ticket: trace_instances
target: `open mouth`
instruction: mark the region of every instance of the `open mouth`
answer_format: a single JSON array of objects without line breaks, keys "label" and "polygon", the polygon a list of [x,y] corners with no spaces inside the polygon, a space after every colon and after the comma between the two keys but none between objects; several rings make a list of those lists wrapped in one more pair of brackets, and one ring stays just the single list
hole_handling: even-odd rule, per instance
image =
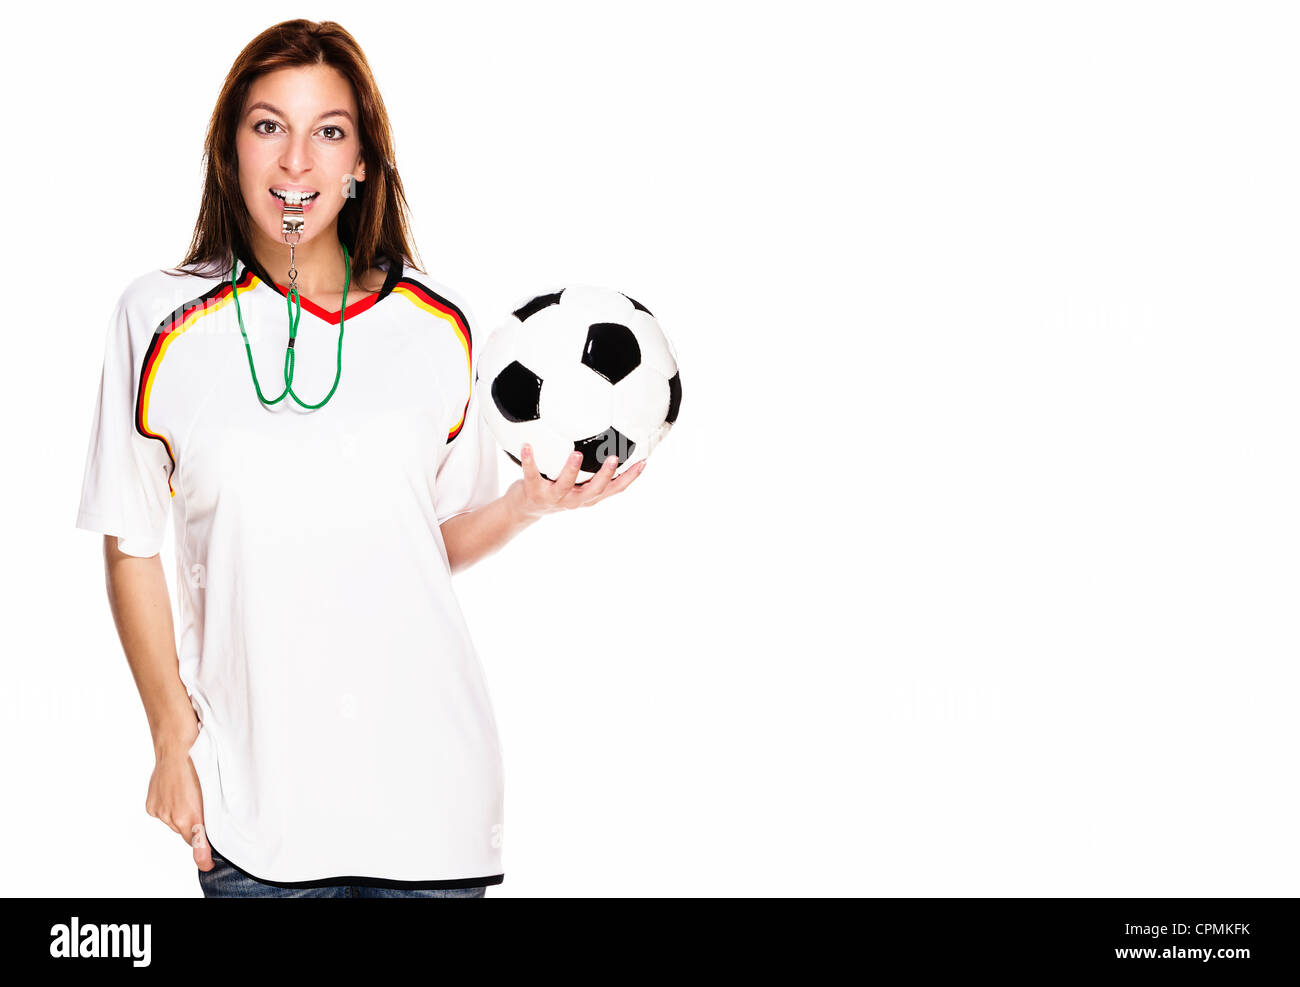
[{"label": "open mouth", "polygon": [[273,188],[268,190],[272,196],[283,205],[300,205],[306,212],[315,199],[319,196],[318,192],[287,191],[282,189]]}]

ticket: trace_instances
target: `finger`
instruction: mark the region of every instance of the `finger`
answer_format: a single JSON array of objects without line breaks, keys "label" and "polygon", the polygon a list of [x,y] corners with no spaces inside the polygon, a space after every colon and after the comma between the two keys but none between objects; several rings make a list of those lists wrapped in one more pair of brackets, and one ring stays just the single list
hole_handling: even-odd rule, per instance
[{"label": "finger", "polygon": [[576,506],[584,506],[599,498],[613,479],[618,465],[618,457],[611,455],[606,460],[599,471],[590,478],[580,487],[575,487],[575,492],[572,496],[578,499]]},{"label": "finger", "polygon": [[521,449],[521,461],[526,483],[531,490],[540,490],[544,479],[541,475],[534,458],[532,448],[529,443],[524,443]]},{"label": "finger", "polygon": [[215,865],[211,855],[211,849],[206,839],[205,828],[201,822],[196,822],[191,826],[192,837],[190,841],[193,849],[193,859],[200,870],[207,871],[211,870]]},{"label": "finger", "polygon": [[609,483],[601,493],[582,506],[590,506],[600,502],[626,489],[640,474],[644,470],[645,459],[627,468],[624,472]]},{"label": "finger", "polygon": [[192,795],[191,810],[187,815],[186,834],[192,848],[193,860],[201,871],[210,871],[215,865],[211,855],[211,849],[206,838],[206,830],[203,820],[203,796],[196,769],[191,760]]},{"label": "finger", "polygon": [[647,460],[643,459],[628,468],[610,484],[603,496],[611,496],[624,490],[636,480],[644,470]]},{"label": "finger", "polygon": [[580,470],[583,457],[581,452],[573,451],[569,456],[555,483],[552,496],[552,500],[561,500],[572,490],[578,474]]}]

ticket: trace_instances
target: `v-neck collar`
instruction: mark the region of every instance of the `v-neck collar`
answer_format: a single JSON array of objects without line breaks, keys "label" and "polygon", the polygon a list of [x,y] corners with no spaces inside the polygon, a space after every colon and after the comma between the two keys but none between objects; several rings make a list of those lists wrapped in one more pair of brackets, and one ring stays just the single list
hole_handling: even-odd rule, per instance
[{"label": "v-neck collar", "polygon": [[[403,267],[402,263],[390,262],[384,283],[379,292],[349,303],[346,308],[346,319],[350,321],[356,316],[366,311],[390,294],[402,277]],[[299,292],[302,309],[332,325],[339,326],[342,310],[331,312]],[[288,287],[279,284],[265,274],[255,257],[245,261],[245,272],[250,271],[257,277],[258,281],[277,293],[285,299],[289,298]]]}]

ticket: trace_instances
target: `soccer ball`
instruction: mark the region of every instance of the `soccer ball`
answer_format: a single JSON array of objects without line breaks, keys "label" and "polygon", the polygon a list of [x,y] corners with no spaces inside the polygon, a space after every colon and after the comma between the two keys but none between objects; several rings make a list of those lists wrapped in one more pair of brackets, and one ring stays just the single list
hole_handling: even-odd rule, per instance
[{"label": "soccer ball", "polygon": [[503,450],[518,464],[523,443],[530,443],[539,472],[549,480],[556,479],[574,450],[584,453],[576,483],[587,481],[611,454],[618,457],[617,473],[648,456],[669,431],[677,417],[681,399],[681,386],[675,351],[649,309],[619,291],[595,286],[577,285],[534,297],[521,305],[492,333],[479,354],[475,380],[476,395],[483,419]]}]

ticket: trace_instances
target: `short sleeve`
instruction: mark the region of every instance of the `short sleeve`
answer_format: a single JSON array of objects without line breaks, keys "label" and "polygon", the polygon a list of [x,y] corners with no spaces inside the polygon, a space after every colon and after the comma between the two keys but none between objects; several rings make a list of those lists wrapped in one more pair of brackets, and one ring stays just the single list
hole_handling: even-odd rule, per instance
[{"label": "short sleeve", "polygon": [[467,381],[468,398],[460,405],[462,414],[448,427],[447,451],[438,469],[435,481],[435,510],[438,525],[457,515],[482,507],[499,497],[499,464],[498,447],[480,414],[477,388],[472,386],[473,377],[462,372],[462,379]]},{"label": "short sleeve", "polygon": [[138,376],[149,334],[133,326],[127,296],[124,292],[109,323],[100,380],[86,458],[76,528],[117,536],[120,551],[133,556],[149,557],[160,552],[171,506],[171,458],[162,440],[144,435],[137,428]]}]

